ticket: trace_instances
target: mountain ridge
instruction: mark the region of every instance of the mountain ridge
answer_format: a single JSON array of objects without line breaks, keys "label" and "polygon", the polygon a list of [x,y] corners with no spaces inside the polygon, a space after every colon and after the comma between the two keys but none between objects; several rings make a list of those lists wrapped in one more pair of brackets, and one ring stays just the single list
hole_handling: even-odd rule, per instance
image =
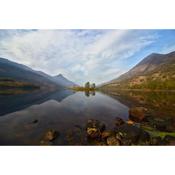
[{"label": "mountain ridge", "polygon": [[63,86],[65,87],[69,87],[78,86],[77,84],[69,80],[61,74],[57,74],[59,75],[53,76],[53,78],[55,81],[56,82],[57,82]]},{"label": "mountain ridge", "polygon": [[6,78],[7,79],[11,78],[9,79],[15,80],[20,82],[24,82],[31,83],[37,86],[39,86],[43,88],[48,88],[61,89],[66,87],[60,83],[58,82],[60,81],[55,81],[55,78],[41,71],[38,71],[31,68],[25,65],[17,63],[8,59],[0,57],[0,78],[2,79]]},{"label": "mountain ridge", "polygon": [[[163,88],[168,88],[172,89],[173,87],[175,90],[175,84],[171,81],[174,81],[175,73],[175,51],[165,54],[153,53],[144,58],[137,64],[127,72],[123,74],[117,78],[110,81],[105,84],[104,86],[112,86],[118,88],[139,89],[142,88],[149,89],[156,88],[156,87],[161,89],[165,86],[167,86]],[[162,87],[158,87],[158,86],[162,86]]]}]

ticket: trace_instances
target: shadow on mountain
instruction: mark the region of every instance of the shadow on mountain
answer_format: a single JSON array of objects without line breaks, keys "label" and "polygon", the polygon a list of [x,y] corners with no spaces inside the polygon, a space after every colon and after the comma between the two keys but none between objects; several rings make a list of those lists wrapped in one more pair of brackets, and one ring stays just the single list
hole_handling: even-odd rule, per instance
[{"label": "shadow on mountain", "polygon": [[10,113],[20,110],[24,109],[32,105],[40,104],[46,102],[44,101],[53,100],[60,102],[67,97],[75,93],[76,92],[74,92],[70,90],[60,90],[58,91],[51,92],[45,91],[34,91],[31,93],[26,94],[8,95],[0,95],[0,116]]}]

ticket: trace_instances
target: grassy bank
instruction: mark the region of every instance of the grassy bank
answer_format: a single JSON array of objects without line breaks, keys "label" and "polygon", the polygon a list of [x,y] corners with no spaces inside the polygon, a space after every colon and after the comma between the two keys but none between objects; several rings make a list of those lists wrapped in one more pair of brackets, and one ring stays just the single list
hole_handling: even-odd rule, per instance
[{"label": "grassy bank", "polygon": [[40,87],[36,85],[26,82],[19,81],[7,78],[1,78],[0,81],[0,95],[7,95],[16,94],[27,93],[27,92],[32,90],[39,89]]}]

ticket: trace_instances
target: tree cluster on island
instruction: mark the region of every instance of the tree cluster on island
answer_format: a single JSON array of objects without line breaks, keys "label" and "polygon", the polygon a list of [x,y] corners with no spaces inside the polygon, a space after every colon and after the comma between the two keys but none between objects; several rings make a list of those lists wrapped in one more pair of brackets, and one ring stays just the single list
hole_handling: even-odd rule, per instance
[{"label": "tree cluster on island", "polygon": [[86,82],[84,87],[85,89],[89,89],[90,91],[90,89],[95,90],[96,86],[95,83],[90,84],[90,82]]},{"label": "tree cluster on island", "polygon": [[95,91],[96,90],[96,86],[95,83],[90,84],[92,83],[89,82],[86,82],[84,86],[82,86],[72,87],[71,89],[78,91]]}]

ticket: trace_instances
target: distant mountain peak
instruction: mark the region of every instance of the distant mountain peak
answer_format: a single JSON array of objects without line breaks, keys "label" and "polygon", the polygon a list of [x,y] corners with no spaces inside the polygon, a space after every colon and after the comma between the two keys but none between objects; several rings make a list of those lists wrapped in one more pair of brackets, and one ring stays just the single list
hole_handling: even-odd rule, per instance
[{"label": "distant mountain peak", "polygon": [[55,76],[53,76],[53,77],[55,81],[56,82],[60,84],[65,87],[78,86],[76,84],[65,77],[60,73],[61,74],[59,74]]},{"label": "distant mountain peak", "polygon": [[64,77],[61,73],[55,76],[53,77]]}]

